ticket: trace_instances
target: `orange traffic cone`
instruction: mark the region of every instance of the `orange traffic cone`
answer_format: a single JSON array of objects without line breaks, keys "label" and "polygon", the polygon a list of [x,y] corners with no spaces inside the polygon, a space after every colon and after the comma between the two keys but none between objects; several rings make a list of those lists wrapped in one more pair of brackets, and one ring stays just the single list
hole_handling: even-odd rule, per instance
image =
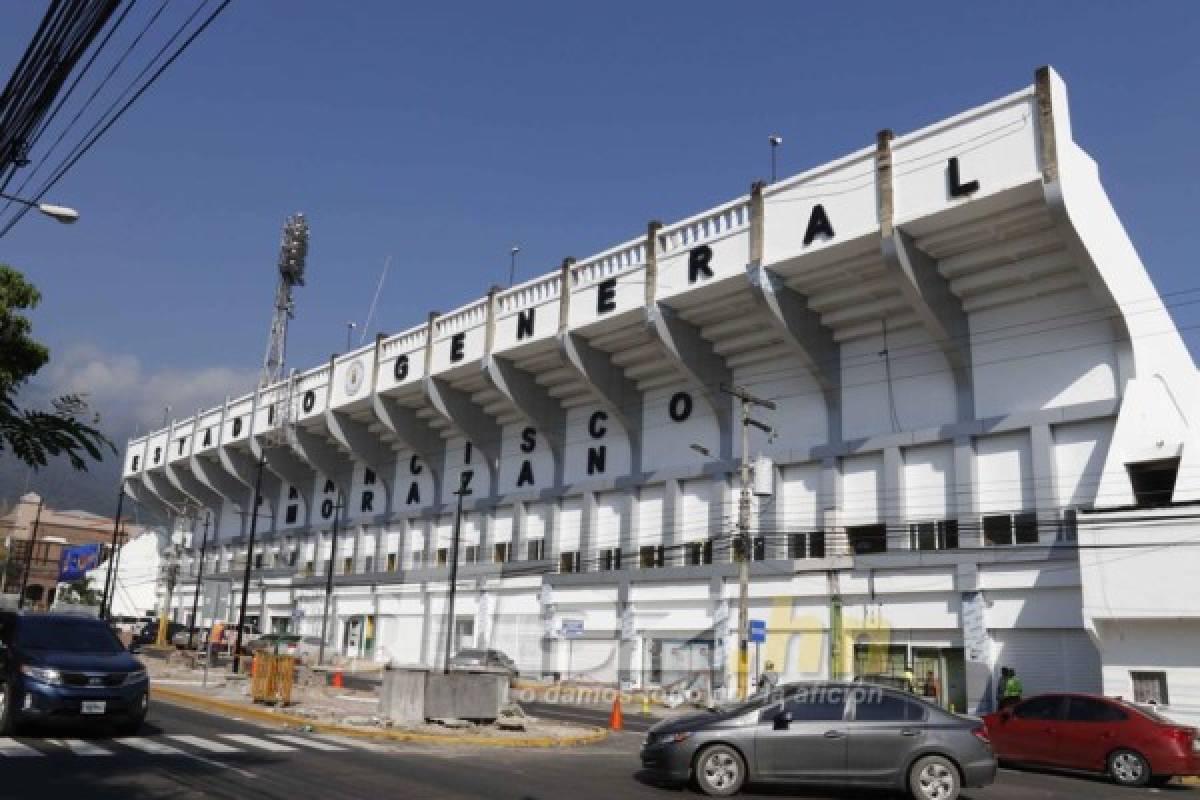
[{"label": "orange traffic cone", "polygon": [[611,712],[608,726],[611,731],[621,731],[623,728],[623,717],[619,693],[614,700]]},{"label": "orange traffic cone", "polygon": [[333,671],[331,685],[335,688],[344,688],[343,672],[339,670],[334,672]]},{"label": "orange traffic cone", "polygon": [[251,666],[251,677],[256,677],[258,669],[258,665],[259,661],[258,655],[254,655],[252,659]]}]

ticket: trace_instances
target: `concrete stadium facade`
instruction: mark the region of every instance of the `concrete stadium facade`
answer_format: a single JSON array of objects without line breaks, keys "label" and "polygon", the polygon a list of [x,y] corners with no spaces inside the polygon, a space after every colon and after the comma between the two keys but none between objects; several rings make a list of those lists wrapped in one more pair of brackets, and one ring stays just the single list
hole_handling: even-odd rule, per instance
[{"label": "concrete stadium facade", "polygon": [[[774,400],[777,410],[754,412],[774,433],[751,432],[749,456],[760,457],[752,515],[751,618],[766,621],[767,636],[754,655],[774,661],[786,678],[935,672],[943,704],[986,709],[1000,665],[1017,667],[1027,689],[1104,689],[1103,640],[1085,618],[1077,531],[1081,514],[1140,503],[1139,463],[1169,470],[1176,504],[1200,499],[1200,442],[1183,409],[1199,397],[1192,359],[1102,189],[1095,165],[1072,138],[1064,83],[1044,68],[1028,88],[909,134],[879,133],[874,145],[674,224],[651,223],[637,238],[422,323],[128,443],[123,480],[130,496],[168,511],[202,506],[215,520],[206,575],[231,582],[238,597],[252,509],[258,509],[249,609],[264,627],[320,632],[326,569],[334,559],[332,646],[349,656],[438,665],[452,624],[455,646],[489,646],[511,654],[526,673],[600,682],[731,690],[737,663],[737,567],[733,558],[742,420],[728,384]],[[455,619],[446,619],[456,491],[466,481]],[[190,614],[200,537],[197,531],[170,605],[177,620]],[[334,514],[342,531],[331,553]]]}]

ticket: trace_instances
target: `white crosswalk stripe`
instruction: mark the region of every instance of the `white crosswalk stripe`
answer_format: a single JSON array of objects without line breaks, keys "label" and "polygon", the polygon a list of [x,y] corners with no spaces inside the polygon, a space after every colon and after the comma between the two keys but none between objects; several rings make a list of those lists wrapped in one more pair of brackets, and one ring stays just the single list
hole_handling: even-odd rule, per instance
[{"label": "white crosswalk stripe", "polygon": [[237,742],[252,747],[273,752],[294,752],[297,748],[291,746],[280,744],[275,742],[244,734],[221,734],[222,738]]},{"label": "white crosswalk stripe", "polygon": [[67,739],[63,740],[66,747],[70,749],[73,754],[84,756],[110,756],[114,753],[89,741],[77,739]]},{"label": "white crosswalk stripe", "polygon": [[324,751],[344,751],[348,748],[327,742],[305,737],[295,735],[279,734],[271,734],[272,738],[278,740],[301,746]]},{"label": "white crosswalk stripe", "polygon": [[126,737],[113,740],[118,743],[144,752],[156,755],[187,755],[184,751],[150,738],[132,737]]},{"label": "white crosswalk stripe", "polygon": [[4,737],[0,739],[0,756],[9,757],[35,757],[44,755],[41,751],[23,744],[11,738]]},{"label": "white crosswalk stripe", "polygon": [[238,753],[242,751],[235,747],[198,736],[186,734],[168,734],[168,737],[175,741],[195,747],[213,753],[223,754]]}]

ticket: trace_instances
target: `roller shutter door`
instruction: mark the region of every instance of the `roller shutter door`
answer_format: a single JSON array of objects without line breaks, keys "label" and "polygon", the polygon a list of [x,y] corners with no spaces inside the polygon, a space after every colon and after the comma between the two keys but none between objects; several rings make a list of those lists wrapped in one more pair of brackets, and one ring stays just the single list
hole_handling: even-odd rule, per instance
[{"label": "roller shutter door", "polygon": [[1014,667],[1021,680],[1025,697],[1048,692],[1075,691],[1101,693],[1101,661],[1098,651],[1085,632],[1078,629],[1060,629],[1056,630],[1014,630],[992,631],[995,659],[995,674],[1004,666]]},{"label": "roller shutter door", "polygon": [[[572,680],[610,684],[616,684],[618,673],[618,650],[619,642],[615,639],[600,640],[590,639],[574,639],[571,651],[569,673]],[[569,644],[564,640],[561,645],[565,651]]]}]

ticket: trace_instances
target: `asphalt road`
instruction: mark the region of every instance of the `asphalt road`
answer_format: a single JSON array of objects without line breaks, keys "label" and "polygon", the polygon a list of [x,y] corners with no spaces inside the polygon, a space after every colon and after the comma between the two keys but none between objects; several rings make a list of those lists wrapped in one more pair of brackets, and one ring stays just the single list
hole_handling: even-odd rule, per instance
[{"label": "asphalt road", "polygon": [[[330,798],[513,798],[517,800],[611,800],[615,798],[651,798],[667,800],[699,796],[685,790],[648,784],[639,774],[636,753],[643,734],[632,731],[614,734],[598,744],[564,749],[524,750],[373,743],[274,728],[159,703],[154,705],[144,734],[136,739],[72,738],[78,732],[38,731],[18,739],[0,739],[0,798],[70,798],[74,800],[189,800],[201,798],[315,800]],[[1159,790],[1122,790],[1099,779],[1002,769],[997,785],[965,795],[979,800],[1161,797],[1200,800],[1200,790],[1174,786]],[[748,798],[796,798],[848,800],[889,795],[764,786],[742,796]],[[600,710],[535,706],[529,712],[587,721],[607,714]],[[644,727],[646,721],[636,714],[625,717],[631,727]]]}]

